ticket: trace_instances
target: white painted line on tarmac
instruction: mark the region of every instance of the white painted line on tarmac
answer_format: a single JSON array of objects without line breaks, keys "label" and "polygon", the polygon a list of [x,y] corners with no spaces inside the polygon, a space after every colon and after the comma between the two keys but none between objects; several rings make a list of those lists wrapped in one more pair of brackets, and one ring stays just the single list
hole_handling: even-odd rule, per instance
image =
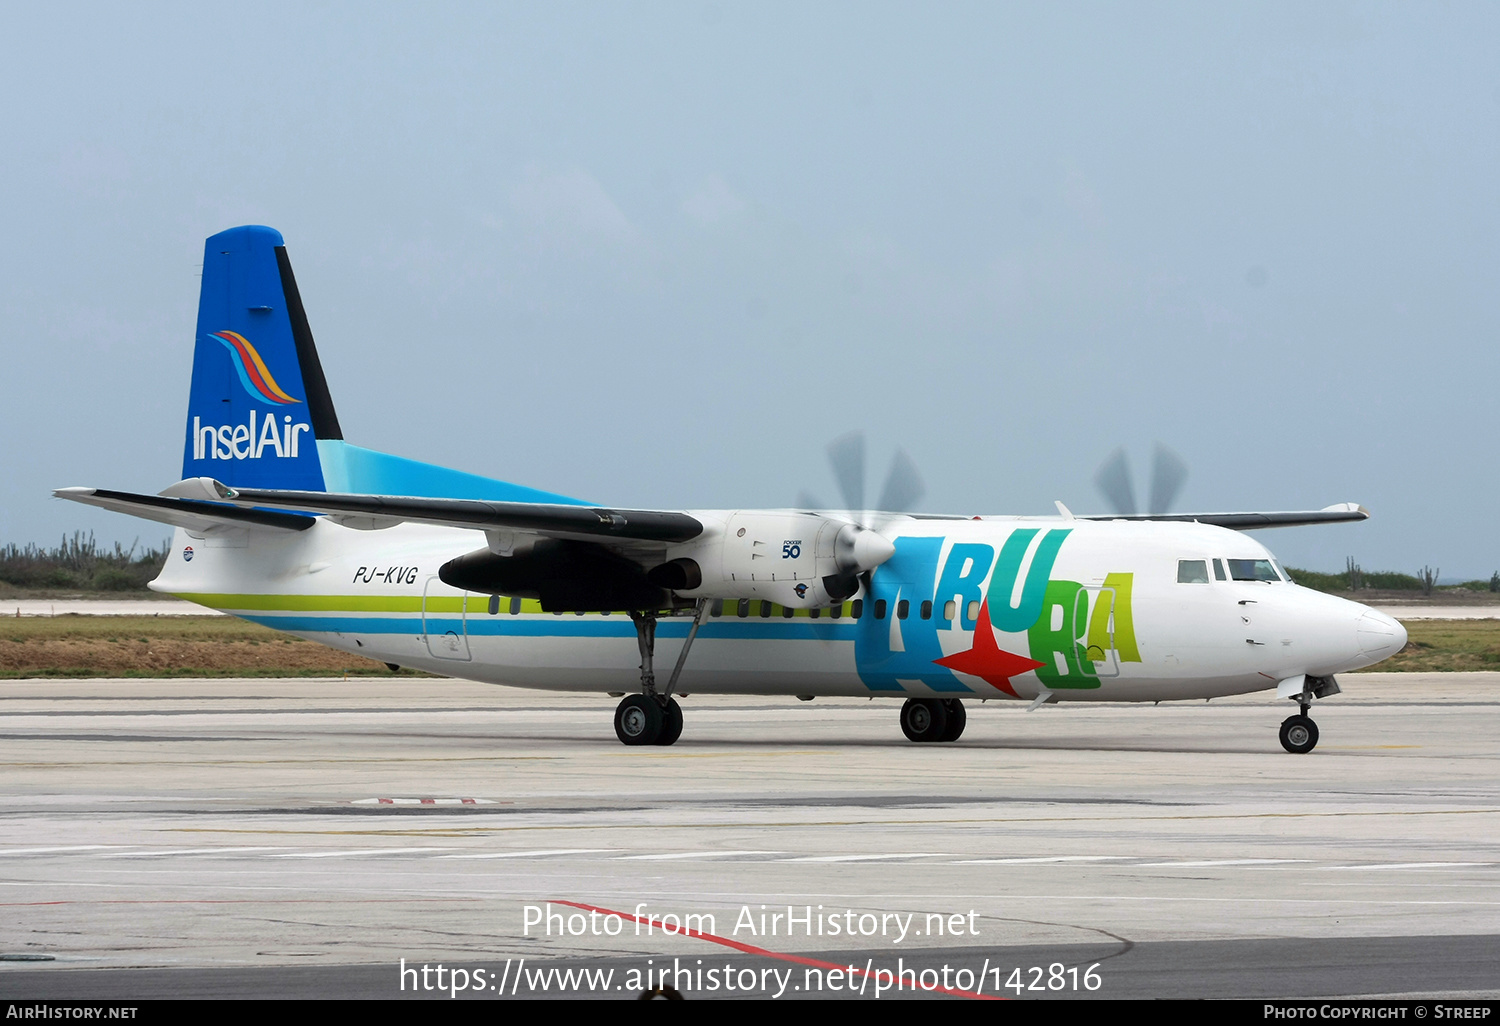
[{"label": "white painted line on tarmac", "polygon": [[451,848],[424,847],[426,848],[390,848],[287,853],[265,856],[271,858],[324,858],[381,855],[403,855],[451,851]]},{"label": "white painted line on tarmac", "polygon": [[455,854],[436,856],[445,859],[496,859],[542,857],[565,855],[602,853],[610,853],[622,850],[616,848],[590,849],[556,849],[510,852],[490,852],[467,854]]},{"label": "white painted line on tarmac", "polygon": [[806,862],[829,863],[927,858],[943,857],[951,853],[919,852],[917,853],[901,853],[823,856],[806,856],[787,859],[775,860],[781,862]]},{"label": "white painted line on tarmac", "polygon": [[1380,864],[1324,866],[1316,868],[1323,870],[1399,870],[1441,868],[1480,867],[1497,865],[1492,862],[1426,862],[1424,863],[1402,863]]},{"label": "white painted line on tarmac", "polygon": [[4,856],[91,851],[122,848],[130,846],[116,845],[70,845],[68,846],[58,846],[12,849],[6,849],[0,850],[0,856]]},{"label": "white painted line on tarmac", "polygon": [[1232,859],[1156,862],[1139,863],[1130,868],[1167,867],[1193,868],[1202,867],[1283,864],[1292,863],[1306,863],[1312,861],[1306,859],[1256,858],[1248,859]]},{"label": "white painted line on tarmac", "polygon": [[1055,863],[1119,861],[1139,858],[1139,856],[1091,856],[1016,857],[1012,858],[976,859],[963,860],[950,863],[956,865],[999,864],[1009,864],[1013,865]]},{"label": "white painted line on tarmac", "polygon": [[740,856],[761,855],[773,855],[784,854],[779,851],[755,850],[745,850],[741,851],[699,851],[622,856],[617,857],[617,860],[647,860],[656,861],[723,858]]},{"label": "white painted line on tarmac", "polygon": [[101,858],[145,858],[184,855],[194,855],[207,854],[211,855],[234,854],[288,850],[288,846],[256,846],[250,847],[209,848],[148,851],[116,852],[100,854]]}]

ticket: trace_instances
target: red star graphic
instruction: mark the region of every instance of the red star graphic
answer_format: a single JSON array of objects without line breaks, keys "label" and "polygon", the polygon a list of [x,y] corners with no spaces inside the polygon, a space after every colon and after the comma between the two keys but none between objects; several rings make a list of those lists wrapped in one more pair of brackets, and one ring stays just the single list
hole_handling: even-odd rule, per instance
[{"label": "red star graphic", "polygon": [[995,639],[986,601],[981,607],[974,635],[973,647],[968,651],[956,653],[933,661],[937,664],[959,672],[978,677],[1012,697],[1020,697],[1010,685],[1010,678],[1045,665],[1030,658],[1001,650]]}]

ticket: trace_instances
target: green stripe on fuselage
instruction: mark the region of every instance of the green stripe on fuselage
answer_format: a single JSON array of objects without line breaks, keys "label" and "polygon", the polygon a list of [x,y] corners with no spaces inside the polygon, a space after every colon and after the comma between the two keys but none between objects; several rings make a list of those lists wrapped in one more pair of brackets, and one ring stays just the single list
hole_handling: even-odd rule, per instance
[{"label": "green stripe on fuselage", "polygon": [[[306,595],[272,594],[182,593],[177,597],[215,609],[279,611],[409,613],[448,613],[465,613],[473,617],[488,616],[488,596],[480,593],[428,596],[425,601],[421,595]],[[762,600],[749,600],[746,618],[785,618],[784,607]],[[819,618],[841,619],[851,616],[851,602],[816,610]],[[523,598],[519,612],[523,614],[544,614],[539,600]],[[740,618],[734,600],[724,601],[723,619]],[[502,597],[497,616],[510,615],[509,597]],[[795,609],[793,617],[810,618],[814,610]],[[612,611],[611,615],[625,615],[625,611]],[[761,609],[769,606],[769,617]]]}]

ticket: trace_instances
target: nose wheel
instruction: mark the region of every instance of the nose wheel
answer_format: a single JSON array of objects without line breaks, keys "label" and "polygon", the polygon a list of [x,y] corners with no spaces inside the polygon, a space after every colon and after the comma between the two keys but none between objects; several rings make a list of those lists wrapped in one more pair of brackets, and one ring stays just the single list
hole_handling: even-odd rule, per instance
[{"label": "nose wheel", "polygon": [[1281,725],[1279,733],[1280,742],[1288,753],[1299,754],[1310,752],[1316,746],[1319,736],[1318,728],[1313,720],[1304,714],[1289,716]]}]

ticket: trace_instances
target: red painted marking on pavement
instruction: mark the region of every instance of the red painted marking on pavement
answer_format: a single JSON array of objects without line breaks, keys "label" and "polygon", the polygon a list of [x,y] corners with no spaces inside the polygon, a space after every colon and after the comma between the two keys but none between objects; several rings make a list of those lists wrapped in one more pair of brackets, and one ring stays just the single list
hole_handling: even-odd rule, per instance
[{"label": "red painted marking on pavement", "polygon": [[[32,907],[70,905],[135,904],[292,904],[309,903],[326,904],[335,903],[336,899],[269,899],[123,899],[65,900],[6,903],[0,903],[0,907]],[[478,902],[488,900],[479,898],[406,898],[371,898],[367,899],[347,899],[336,903],[430,903],[451,901],[458,902]]]},{"label": "red painted marking on pavement", "polygon": [[476,804],[476,800],[471,798],[466,798],[461,800],[463,804],[470,805]]},{"label": "red painted marking on pavement", "polygon": [[436,799],[428,798],[424,798],[420,800],[421,804],[435,804]]},{"label": "red painted marking on pavement", "polygon": [[[660,928],[665,932],[699,938],[746,953],[823,969],[850,973],[875,979],[878,985],[878,975],[883,972],[889,974],[890,970],[866,970],[850,965],[842,965],[790,954],[777,952],[701,931],[669,926],[652,917],[642,918],[632,914],[561,899],[552,899],[554,903],[599,913],[618,916],[625,920]],[[929,991],[982,1000],[1010,1000],[1004,996],[986,995],[976,992],[938,986]]]},{"label": "red painted marking on pavement", "polygon": [[381,804],[394,804],[394,800],[387,798],[381,798],[377,800]]}]

